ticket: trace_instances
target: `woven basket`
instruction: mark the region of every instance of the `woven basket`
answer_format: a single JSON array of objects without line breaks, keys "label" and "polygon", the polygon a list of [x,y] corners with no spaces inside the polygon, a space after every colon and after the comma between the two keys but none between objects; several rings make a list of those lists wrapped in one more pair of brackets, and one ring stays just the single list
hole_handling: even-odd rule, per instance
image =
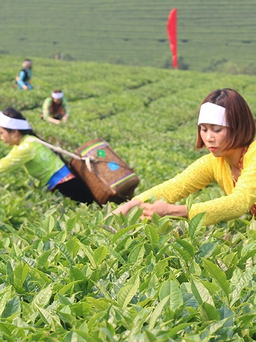
[{"label": "woven basket", "polygon": [[134,170],[127,165],[112,149],[105,140],[100,138],[87,142],[76,150],[75,154],[84,157],[88,157],[86,163],[85,161],[72,158],[70,162],[71,170],[85,182],[91,191],[97,203],[101,205],[107,203],[108,201],[117,203],[118,204],[123,202],[132,198],[135,189],[140,181]]}]

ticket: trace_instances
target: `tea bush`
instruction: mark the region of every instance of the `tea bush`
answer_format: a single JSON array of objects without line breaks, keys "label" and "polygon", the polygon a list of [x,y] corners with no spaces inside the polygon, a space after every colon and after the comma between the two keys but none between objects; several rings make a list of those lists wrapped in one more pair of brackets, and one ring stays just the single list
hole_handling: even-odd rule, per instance
[{"label": "tea bush", "polygon": [[[155,215],[152,221],[140,220],[140,210],[134,209],[126,216],[110,217],[105,222],[104,217],[117,204],[109,203],[100,208],[95,202],[91,205],[77,204],[58,193],[52,194],[43,189],[21,169],[9,174],[1,174],[0,235],[0,339],[4,341],[144,341],[253,341],[256,337],[255,318],[256,268],[255,259],[256,243],[255,222],[249,216],[208,227],[203,226],[203,213],[190,221]],[[212,90],[223,87],[235,88],[244,96],[255,114],[256,102],[254,94],[256,80],[255,76],[230,76],[213,73],[203,74],[187,71],[162,70],[153,68],[124,67],[105,64],[34,59],[33,80],[34,90],[26,92],[13,88],[15,71],[20,63],[18,58],[1,55],[0,59],[4,72],[0,76],[2,86],[0,90],[1,110],[10,105],[22,111],[37,133],[47,141],[72,151],[85,142],[96,137],[103,137],[126,162],[134,167],[141,180],[136,193],[143,191],[181,171],[204,152],[195,151],[196,119],[199,103]],[[70,105],[71,115],[68,123],[57,126],[41,121],[40,116],[42,101],[55,88],[62,88]],[[189,198],[186,202],[202,201],[222,195],[221,191],[214,185]],[[11,149],[0,143],[1,158]]]}]

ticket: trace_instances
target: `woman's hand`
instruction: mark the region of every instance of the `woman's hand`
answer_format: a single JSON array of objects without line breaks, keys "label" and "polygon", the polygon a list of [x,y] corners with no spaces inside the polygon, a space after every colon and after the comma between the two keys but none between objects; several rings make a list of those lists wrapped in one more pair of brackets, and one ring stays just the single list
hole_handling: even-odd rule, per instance
[{"label": "woman's hand", "polygon": [[68,119],[68,115],[67,114],[63,116],[62,120],[65,124],[66,123]]},{"label": "woman's hand", "polygon": [[47,120],[47,121],[58,125],[62,122],[59,120],[55,119],[51,117],[48,117]]},{"label": "woman's hand", "polygon": [[141,203],[140,208],[144,210],[142,214],[141,219],[147,218],[151,220],[154,213],[155,213],[162,217],[167,215],[187,218],[188,216],[187,207],[184,205],[179,205],[171,204],[160,201],[157,201],[153,203]]},{"label": "woman's hand", "polygon": [[142,203],[141,201],[136,199],[135,199],[130,200],[130,201],[123,204],[119,206],[113,211],[106,216],[105,219],[109,217],[110,216],[115,215],[119,215],[121,213],[125,216],[127,215],[130,210],[136,206],[138,206]]},{"label": "woman's hand", "polygon": [[106,216],[105,219],[113,215],[118,215],[121,213],[125,216],[127,215],[130,210],[136,206],[139,206],[143,211],[141,218],[142,219],[147,218],[151,220],[154,213],[155,213],[162,217],[167,215],[187,218],[188,214],[186,205],[180,205],[170,204],[165,202],[159,201],[157,201],[153,203],[142,203],[140,200],[136,199],[132,199],[131,201],[127,202],[126,203],[119,206],[113,211]]}]

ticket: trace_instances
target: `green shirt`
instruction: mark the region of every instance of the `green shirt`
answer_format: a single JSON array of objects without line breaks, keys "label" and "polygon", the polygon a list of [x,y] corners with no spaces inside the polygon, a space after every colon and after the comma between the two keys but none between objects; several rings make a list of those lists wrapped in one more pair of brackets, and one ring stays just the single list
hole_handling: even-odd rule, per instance
[{"label": "green shirt", "polygon": [[[52,100],[52,99],[50,96],[48,99],[47,97],[44,101],[42,108],[43,119],[46,120],[51,116],[50,111],[50,107]],[[65,113],[65,115],[70,115],[69,109],[67,103],[67,101],[64,96],[62,99],[62,107]],[[55,114],[57,114],[56,112]]]},{"label": "green shirt", "polygon": [[38,142],[39,139],[37,137],[26,135],[21,140],[20,145],[15,145],[9,153],[4,158],[0,159],[0,173],[8,172],[19,168],[24,165],[27,170],[29,174],[40,181],[40,185],[45,186],[54,173],[60,169],[65,165],[61,159],[51,150],[47,147]]}]

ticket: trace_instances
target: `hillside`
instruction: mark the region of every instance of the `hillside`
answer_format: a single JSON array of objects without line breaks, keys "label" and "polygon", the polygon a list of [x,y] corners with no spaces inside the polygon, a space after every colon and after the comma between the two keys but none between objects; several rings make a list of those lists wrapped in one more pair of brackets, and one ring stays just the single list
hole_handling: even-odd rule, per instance
[{"label": "hillside", "polygon": [[[2,86],[0,90],[0,101],[2,109],[11,106],[21,111],[28,118],[35,130],[48,141],[73,151],[85,142],[94,138],[101,137],[108,141],[127,162],[134,167],[141,178],[141,183],[136,191],[142,191],[175,174],[200,155],[195,149],[195,130],[197,111],[200,103],[207,94],[214,89],[226,87],[233,88],[240,92],[246,98],[256,118],[255,84],[256,80],[255,76],[238,76],[214,74],[202,74],[194,72],[123,66],[75,61],[71,62],[34,58],[33,75],[34,90],[27,92],[18,91],[14,86],[14,77],[20,69],[21,59],[0,54],[0,61],[3,71],[0,75],[0,79]],[[71,113],[71,117],[67,124],[62,126],[49,125],[40,119],[41,107],[44,99],[56,88],[62,89],[69,103]],[[6,150],[5,144],[1,144],[2,148]],[[23,174],[22,179],[27,176]]]},{"label": "hillside", "polygon": [[70,59],[130,65],[164,67],[171,67],[171,56],[166,31],[166,23],[170,10],[175,7],[178,9],[178,53],[180,60],[180,67],[200,71],[223,69],[232,73],[255,73],[256,66],[255,62],[256,44],[255,36],[256,32],[255,18],[256,14],[255,4],[253,0],[215,1],[210,3],[200,0],[189,2],[185,0],[163,0],[159,2],[152,0],[132,0],[128,2],[109,0],[89,0],[39,1],[22,0],[22,5],[19,0],[1,1],[0,8],[0,26],[1,30],[0,45],[0,53],[32,58],[36,57]]}]

